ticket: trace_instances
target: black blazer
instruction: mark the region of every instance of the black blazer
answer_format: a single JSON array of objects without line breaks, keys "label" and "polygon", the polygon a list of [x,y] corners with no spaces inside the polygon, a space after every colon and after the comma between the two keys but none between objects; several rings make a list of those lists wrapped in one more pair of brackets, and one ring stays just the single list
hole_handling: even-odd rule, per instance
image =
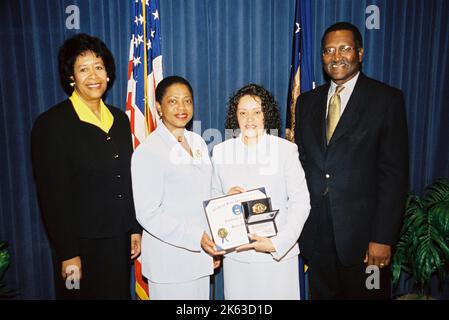
[{"label": "black blazer", "polygon": [[312,258],[318,228],[318,218],[325,208],[323,196],[328,195],[337,253],[344,266],[363,262],[369,241],[385,244],[394,245],[397,241],[402,221],[408,185],[409,162],[408,153],[408,137],[403,92],[360,74],[349,101],[328,146],[326,146],[325,125],[327,97],[330,84],[326,84],[299,96],[296,107],[297,120],[295,129],[296,135],[295,139],[299,149],[300,159],[304,168],[311,198],[311,211],[300,238],[300,250],[306,258]]},{"label": "black blazer", "polygon": [[31,135],[32,160],[39,201],[45,224],[52,244],[59,259],[65,260],[79,255],[79,238],[91,238],[89,239],[112,237],[128,232],[139,233],[140,229],[135,217],[131,185],[130,162],[133,150],[129,122],[127,116],[117,108],[108,106],[114,117],[114,122],[108,134],[97,127],[79,120],[70,100],[65,100],[42,114],[35,121]]}]

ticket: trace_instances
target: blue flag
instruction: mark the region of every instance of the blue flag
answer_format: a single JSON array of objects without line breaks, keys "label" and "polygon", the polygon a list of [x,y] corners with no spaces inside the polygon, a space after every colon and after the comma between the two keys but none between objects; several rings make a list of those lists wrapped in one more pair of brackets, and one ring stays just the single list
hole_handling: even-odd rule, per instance
[{"label": "blue flag", "polygon": [[296,0],[295,17],[293,28],[292,60],[290,74],[290,79],[288,95],[287,106],[286,138],[291,141],[294,141],[295,108],[297,97],[302,93],[310,90],[314,88],[313,48],[312,43],[312,5],[311,0]]},{"label": "blue flag", "polygon": [[[290,79],[287,106],[286,138],[294,143],[295,129],[295,107],[298,96],[302,93],[313,89],[314,83],[312,33],[312,17],[311,0],[296,0],[295,17],[293,28],[293,36],[292,59],[290,74]],[[299,262],[300,295],[302,300],[306,300],[308,295],[307,284],[307,280],[306,267],[303,258],[299,255]]]}]

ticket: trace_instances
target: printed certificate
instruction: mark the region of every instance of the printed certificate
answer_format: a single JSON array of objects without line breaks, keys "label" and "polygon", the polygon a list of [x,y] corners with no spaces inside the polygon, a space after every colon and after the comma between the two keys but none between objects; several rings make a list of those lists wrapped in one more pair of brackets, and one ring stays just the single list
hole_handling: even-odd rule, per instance
[{"label": "printed certificate", "polygon": [[242,193],[213,199],[206,201],[203,203],[206,215],[212,235],[213,240],[216,245],[218,250],[224,250],[229,251],[241,245],[249,243],[248,232],[246,225],[242,203],[243,202],[254,200],[266,197],[265,188],[259,188]]}]

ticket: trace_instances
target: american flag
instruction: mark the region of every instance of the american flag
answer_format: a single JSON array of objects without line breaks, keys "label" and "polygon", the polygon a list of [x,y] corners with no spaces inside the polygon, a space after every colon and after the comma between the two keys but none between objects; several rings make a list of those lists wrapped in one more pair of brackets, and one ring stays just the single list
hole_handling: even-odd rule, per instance
[{"label": "american flag", "polygon": [[157,85],[162,79],[163,75],[162,70],[162,58],[160,41],[161,37],[160,26],[160,20],[157,0],[131,0],[132,12],[134,12],[134,19],[132,22],[132,32],[129,49],[128,84],[126,111],[130,119],[131,129],[133,135],[134,147],[144,140],[148,134],[156,128],[159,121],[157,114],[155,103],[155,89]]},{"label": "american flag", "polygon": [[[132,22],[132,32],[129,49],[128,79],[128,83],[126,107],[126,112],[130,120],[134,149],[157,127],[159,120],[156,109],[155,100],[155,89],[157,85],[163,78],[162,67],[160,20],[158,5],[158,0],[130,0],[131,9],[134,14],[134,18]],[[138,298],[144,300],[149,299],[148,283],[141,273],[141,265],[140,258],[135,261],[135,284],[136,294]]]}]

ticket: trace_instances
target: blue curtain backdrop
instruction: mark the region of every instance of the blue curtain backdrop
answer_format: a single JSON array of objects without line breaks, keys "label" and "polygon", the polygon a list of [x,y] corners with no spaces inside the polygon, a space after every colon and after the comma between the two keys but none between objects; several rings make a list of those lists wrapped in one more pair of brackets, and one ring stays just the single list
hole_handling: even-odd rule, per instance
[{"label": "blue curtain backdrop", "polygon": [[[282,109],[282,116],[285,117],[285,104],[288,88],[293,23],[295,6],[294,0],[288,1],[264,0],[210,0],[194,1],[172,0],[170,1],[160,1],[162,32],[162,45],[164,60],[164,76],[175,74],[184,76],[191,81],[195,94],[195,120],[200,120],[202,129],[213,128],[224,130],[226,103],[230,95],[245,84],[252,82],[260,83],[273,92]],[[213,147],[214,139],[209,141],[209,147]]]},{"label": "blue curtain backdrop", "polygon": [[[7,273],[8,285],[19,290],[21,299],[48,299],[54,297],[48,241],[40,218],[31,171],[29,151],[29,135],[35,116],[66,97],[59,85],[56,60],[58,48],[67,37],[79,32],[85,32],[102,38],[114,54],[117,67],[117,80],[106,101],[123,109],[125,104],[130,23],[129,2],[116,0],[75,1],[55,0],[2,0],[0,4],[0,185],[0,240],[9,241],[13,262]],[[355,24],[361,29],[365,45],[365,60],[363,69],[366,74],[402,89],[406,98],[411,150],[411,188],[418,193],[429,183],[439,176],[449,176],[449,127],[443,124],[449,120],[449,89],[449,70],[447,54],[449,43],[449,2],[442,0],[371,0],[313,0],[312,4],[313,24],[314,67],[317,84],[324,83],[319,55],[320,39],[326,27],[337,21],[346,20]],[[273,92],[281,107],[281,114],[285,116],[291,56],[292,28],[295,0],[161,0],[160,5],[164,75],[177,74],[187,77],[191,82],[195,91],[196,107],[195,119],[201,121],[201,129],[216,128],[223,130],[227,98],[237,89],[248,82],[261,83]],[[66,20],[71,14],[65,12],[69,5],[76,5],[80,12],[80,29],[66,29]],[[379,10],[379,29],[367,29],[364,24],[371,14],[365,12],[370,5],[376,5]],[[221,279],[217,278],[216,298],[222,298]],[[211,144],[218,142],[207,138]]]}]

